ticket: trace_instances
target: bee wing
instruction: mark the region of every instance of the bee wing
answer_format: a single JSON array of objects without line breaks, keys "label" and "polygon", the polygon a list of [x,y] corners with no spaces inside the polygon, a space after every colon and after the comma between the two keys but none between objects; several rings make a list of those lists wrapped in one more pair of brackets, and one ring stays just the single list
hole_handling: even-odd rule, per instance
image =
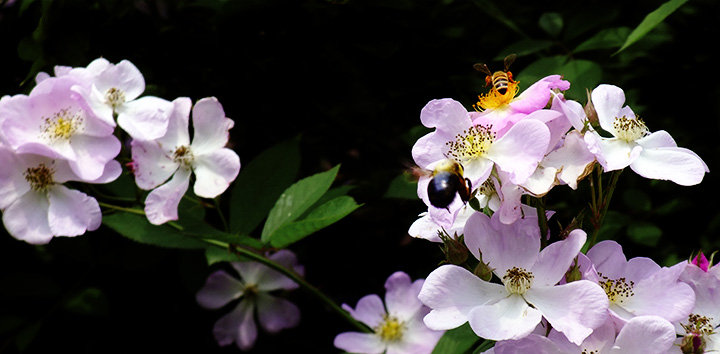
[{"label": "bee wing", "polygon": [[514,54],[510,54],[504,58],[504,68],[506,72],[509,71],[509,68],[516,59],[517,57],[517,55],[513,53]]},{"label": "bee wing", "polygon": [[477,63],[473,65],[473,67],[474,69],[481,72],[491,76],[492,74],[492,73],[486,64],[482,63]]}]

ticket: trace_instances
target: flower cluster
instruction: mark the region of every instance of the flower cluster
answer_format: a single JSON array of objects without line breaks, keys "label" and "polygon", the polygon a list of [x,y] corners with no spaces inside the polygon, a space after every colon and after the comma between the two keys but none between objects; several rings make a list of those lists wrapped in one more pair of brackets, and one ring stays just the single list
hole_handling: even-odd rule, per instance
[{"label": "flower cluster", "polygon": [[0,207],[5,227],[13,237],[34,244],[46,244],[55,236],[75,236],[97,229],[101,223],[101,209],[96,199],[82,191],[70,188],[66,182],[103,184],[115,181],[123,171],[118,159],[126,138],[131,139],[133,167],[138,187],[152,190],[144,204],[149,221],[158,224],[177,218],[177,204],[188,188],[190,172],[194,172],[196,177],[194,192],[201,197],[212,198],[222,193],[239,172],[240,164],[238,155],[225,147],[233,122],[226,117],[219,102],[214,98],[203,98],[193,106],[194,140],[189,143],[188,126],[191,103],[190,98],[179,98],[172,102],[153,96],[141,96],[145,90],[145,81],[140,71],[127,59],[115,64],[100,57],[85,67],[55,66],[53,75],[41,73],[36,76],[36,84],[27,95],[4,96],[0,100],[0,160],[4,168],[0,172]]},{"label": "flower cluster", "polygon": [[[661,267],[649,258],[640,257],[626,260],[620,245],[613,241],[597,242],[580,229],[565,229],[559,237],[549,234],[546,220],[554,214],[522,202],[546,195],[555,186],[566,185],[573,189],[594,170],[605,173],[629,168],[642,177],[670,181],[686,186],[700,183],[709,167],[693,151],[679,147],[666,131],[653,132],[626,104],[623,90],[613,85],[600,85],[591,92],[587,106],[565,98],[561,91],[568,89],[570,83],[555,75],[542,79],[517,96],[508,89],[501,105],[476,104],[485,110],[469,111],[453,99],[432,100],[421,110],[421,122],[434,131],[419,139],[411,150],[417,166],[430,172],[418,181],[418,195],[429,208],[408,230],[412,236],[445,243],[445,248],[472,254],[474,260],[447,254],[448,262],[430,273],[417,297],[431,309],[423,321],[432,330],[449,330],[467,323],[480,338],[497,341],[492,353],[635,353],[640,352],[663,353],[670,351],[693,353],[717,350],[716,330],[720,322],[720,277],[701,253],[693,262],[682,262],[671,267]],[[439,185],[455,197],[447,206],[432,202]],[[459,182],[440,184],[448,173],[455,174]],[[462,167],[446,172],[447,159]],[[472,197],[461,197],[463,179]]]}]

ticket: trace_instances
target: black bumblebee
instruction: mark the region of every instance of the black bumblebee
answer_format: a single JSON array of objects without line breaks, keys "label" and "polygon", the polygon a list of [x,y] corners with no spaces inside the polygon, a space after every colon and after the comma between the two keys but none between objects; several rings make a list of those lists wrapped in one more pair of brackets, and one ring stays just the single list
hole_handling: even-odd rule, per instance
[{"label": "black bumblebee", "polygon": [[449,204],[454,200],[456,194],[458,194],[463,202],[468,202],[471,197],[472,184],[469,179],[465,178],[463,174],[464,170],[462,164],[450,159],[439,163],[432,172],[430,182],[427,190],[430,203],[437,208],[448,208]]}]

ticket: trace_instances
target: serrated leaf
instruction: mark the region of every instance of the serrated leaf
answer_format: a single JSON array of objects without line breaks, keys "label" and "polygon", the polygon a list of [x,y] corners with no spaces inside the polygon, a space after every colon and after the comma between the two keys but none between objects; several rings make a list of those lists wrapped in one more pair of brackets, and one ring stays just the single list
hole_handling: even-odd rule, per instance
[{"label": "serrated leaf", "polygon": [[674,12],[680,7],[688,1],[686,0],[670,0],[663,4],[657,9],[648,14],[638,26],[630,33],[621,47],[615,54],[620,52],[639,40],[664,20],[668,16]]},{"label": "serrated leaf", "polygon": [[445,332],[436,345],[432,353],[435,354],[460,354],[464,353],[472,347],[480,338],[473,332],[468,323],[465,323],[464,325]]},{"label": "serrated leaf", "polygon": [[150,224],[144,216],[121,212],[103,216],[103,223],[123,236],[140,243],[167,248],[184,249],[202,249],[207,247],[206,243],[199,239],[191,236],[185,235],[181,232],[167,225],[160,225],[158,226]]},{"label": "serrated leaf", "polygon": [[627,27],[618,27],[616,28],[610,28],[604,29],[577,46],[573,52],[575,53],[592,50],[615,48],[621,46],[624,41],[630,33],[630,29]]},{"label": "serrated leaf", "polygon": [[249,163],[242,168],[231,191],[231,196],[229,214],[230,232],[248,234],[255,230],[267,215],[282,192],[292,184],[296,179],[300,164],[299,140],[295,138],[276,145],[262,152]]},{"label": "serrated leaf", "polygon": [[269,241],[273,247],[284,248],[319,230],[328,226],[340,220],[358,208],[359,206],[352,197],[346,196],[340,196],[325,203],[312,210],[305,219],[284,224],[273,232],[269,237]]},{"label": "serrated leaf", "polygon": [[338,165],[330,170],[313,175],[300,180],[285,190],[280,196],[271,210],[263,228],[261,236],[261,241],[266,243],[270,240],[270,236],[280,227],[295,220],[320,199],[330,187],[336,176],[340,166]]}]

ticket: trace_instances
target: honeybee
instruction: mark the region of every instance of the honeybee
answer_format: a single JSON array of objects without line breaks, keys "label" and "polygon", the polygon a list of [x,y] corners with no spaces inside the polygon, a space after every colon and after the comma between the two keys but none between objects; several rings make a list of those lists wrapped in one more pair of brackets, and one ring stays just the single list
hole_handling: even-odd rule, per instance
[{"label": "honeybee", "polygon": [[514,62],[517,57],[517,54],[510,54],[504,58],[503,62],[504,64],[504,71],[498,71],[492,72],[485,63],[477,63],[473,65],[474,69],[487,75],[485,79],[486,83],[486,86],[492,86],[492,89],[496,90],[500,95],[505,95],[508,90],[509,83],[517,83],[513,80],[513,76],[509,69],[510,65]]},{"label": "honeybee", "polygon": [[448,207],[454,199],[457,193],[463,202],[468,202],[472,195],[472,184],[469,179],[464,177],[464,169],[461,164],[451,159],[446,159],[438,164],[430,174],[431,178],[427,191],[430,203],[437,208],[445,208],[449,211]]}]

